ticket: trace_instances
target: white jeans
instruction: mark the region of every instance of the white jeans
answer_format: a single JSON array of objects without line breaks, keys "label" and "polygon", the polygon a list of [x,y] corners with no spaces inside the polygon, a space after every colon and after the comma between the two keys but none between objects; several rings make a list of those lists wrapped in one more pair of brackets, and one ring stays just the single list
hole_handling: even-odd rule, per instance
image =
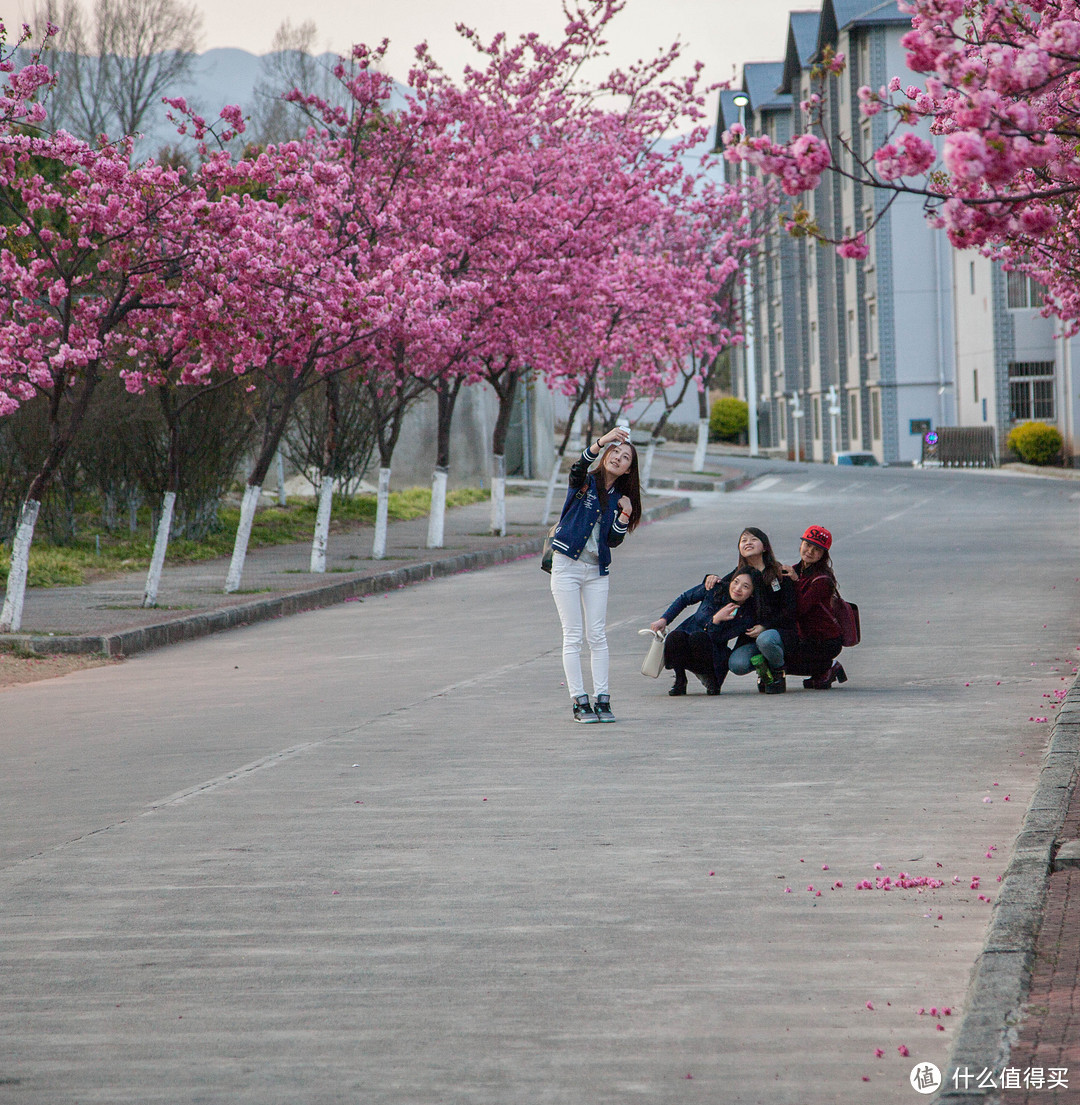
[{"label": "white jeans", "polygon": [[562,623],[563,639],[562,657],[567,687],[572,699],[585,694],[581,662],[582,642],[587,639],[589,645],[594,695],[608,694],[609,654],[606,633],[606,613],[609,577],[599,575],[599,565],[576,561],[556,551],[553,560],[550,587]]}]

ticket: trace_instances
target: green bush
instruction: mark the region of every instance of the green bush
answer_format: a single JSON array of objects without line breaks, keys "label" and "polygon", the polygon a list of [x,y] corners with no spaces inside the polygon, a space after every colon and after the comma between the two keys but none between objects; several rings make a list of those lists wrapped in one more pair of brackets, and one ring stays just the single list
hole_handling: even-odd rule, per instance
[{"label": "green bush", "polygon": [[749,423],[748,406],[746,402],[733,397],[723,397],[713,403],[710,412],[710,439],[731,442],[737,441],[741,435],[747,431]]},{"label": "green bush", "polygon": [[1042,422],[1030,421],[1014,428],[1009,434],[1006,443],[1008,448],[1020,456],[1025,463],[1036,465],[1047,465],[1053,462],[1061,452],[1063,440],[1059,431],[1054,427]]}]

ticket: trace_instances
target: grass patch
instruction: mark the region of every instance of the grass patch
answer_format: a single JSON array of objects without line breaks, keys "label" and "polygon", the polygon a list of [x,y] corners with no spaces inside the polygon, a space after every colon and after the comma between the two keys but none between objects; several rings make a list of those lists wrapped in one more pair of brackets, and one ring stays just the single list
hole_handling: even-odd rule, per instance
[{"label": "grass patch", "polygon": [[[140,534],[100,532],[100,512],[80,516],[78,529],[85,535],[64,546],[52,545],[39,534],[31,548],[28,584],[32,589],[82,585],[90,572],[147,571],[153,549],[150,511],[144,507],[139,513]],[[290,496],[285,507],[271,506],[258,510],[253,523],[249,548],[311,541],[317,510],[316,500]],[[219,510],[220,529],[200,540],[171,539],[166,564],[171,565],[200,562],[231,555],[239,519],[239,508],[224,506]],[[374,523],[377,506],[376,495],[360,495],[348,500],[335,500],[331,520],[332,532]],[[389,520],[410,520],[427,515],[430,511],[431,489],[413,488],[390,493],[388,508]],[[485,501],[490,493],[479,488],[465,488],[447,492],[447,508]],[[0,548],[0,585],[5,585],[10,565],[10,547]]]}]

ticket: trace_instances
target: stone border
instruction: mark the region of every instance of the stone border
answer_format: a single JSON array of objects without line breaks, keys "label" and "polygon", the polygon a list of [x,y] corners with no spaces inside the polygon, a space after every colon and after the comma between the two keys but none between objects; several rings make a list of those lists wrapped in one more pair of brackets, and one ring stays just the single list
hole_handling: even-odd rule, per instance
[{"label": "stone border", "polygon": [[992,1105],[1001,1099],[997,1089],[952,1089],[952,1072],[964,1066],[974,1075],[986,1069],[999,1073],[1006,1065],[1023,1015],[1023,1004],[1029,991],[1037,941],[1057,845],[1077,782],[1080,763],[1080,677],[1074,681],[1060,707],[1038,781],[996,899],[989,932],[973,970],[964,1003],[964,1013],[942,1077],[944,1087],[933,1100],[940,1105],[962,1105],[976,1101]]},{"label": "stone border", "polygon": [[[539,553],[545,537],[540,535],[495,548],[475,550],[449,557],[424,561],[359,578],[278,595],[234,606],[218,608],[168,621],[106,635],[72,636],[10,635],[5,641],[42,654],[102,654],[112,657],[126,656],[207,636],[214,633],[326,607],[433,579],[494,566]],[[647,525],[690,509],[690,499],[680,498],[666,501],[643,511],[642,522]]]}]

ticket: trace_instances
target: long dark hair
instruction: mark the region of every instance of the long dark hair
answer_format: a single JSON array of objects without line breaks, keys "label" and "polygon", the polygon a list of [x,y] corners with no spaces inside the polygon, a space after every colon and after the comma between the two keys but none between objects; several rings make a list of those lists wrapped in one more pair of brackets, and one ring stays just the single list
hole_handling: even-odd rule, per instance
[{"label": "long dark hair", "polygon": [[800,554],[800,556],[794,567],[796,574],[801,577],[811,577],[818,574],[826,574],[835,588],[837,583],[829,552],[822,549],[823,555],[817,562],[809,565],[804,565]]},{"label": "long dark hair", "polygon": [[[765,582],[770,584],[780,578],[779,563],[773,551],[769,537],[763,530],[748,525],[740,531],[739,538],[745,533],[750,533],[763,543],[762,557],[764,566],[760,574]],[[739,567],[751,567],[740,552],[738,564]]]},{"label": "long dark hair", "polygon": [[725,585],[727,592],[727,601],[732,602],[729,587],[734,578],[740,575],[746,575],[750,577],[753,587],[753,591],[749,599],[741,607],[753,616],[755,622],[759,621],[761,606],[760,593],[764,578],[763,574],[750,565],[740,565],[728,576]]},{"label": "long dark hair", "polygon": [[[630,499],[632,506],[627,532],[632,532],[640,522],[642,513],[637,449],[629,442],[625,442],[631,450],[632,456],[630,468],[616,479],[611,489],[618,497],[625,495]],[[605,485],[601,466],[596,473],[596,484],[601,510],[606,510],[608,490]]]}]

